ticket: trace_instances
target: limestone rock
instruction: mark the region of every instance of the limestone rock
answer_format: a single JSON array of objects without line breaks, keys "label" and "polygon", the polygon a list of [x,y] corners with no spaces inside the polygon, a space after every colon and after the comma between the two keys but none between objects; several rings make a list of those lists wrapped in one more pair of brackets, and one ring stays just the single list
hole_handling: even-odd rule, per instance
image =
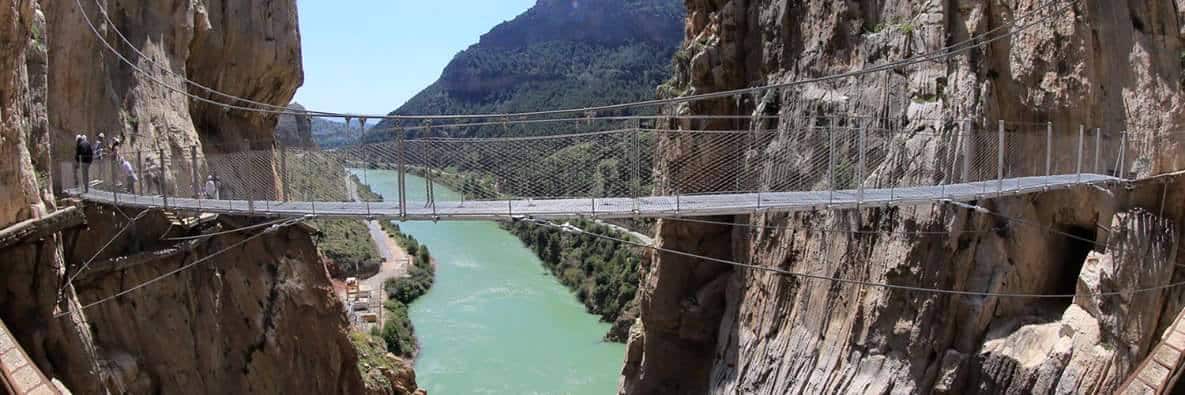
[{"label": "limestone rock", "polygon": [[[1108,393],[1146,352],[1154,333],[1182,306],[1180,291],[1092,298],[1085,294],[1165,281],[1181,274],[1172,266],[1176,227],[1185,214],[1181,187],[1144,185],[1130,191],[1079,189],[976,202],[1017,222],[938,205],[718,218],[777,229],[715,228],[672,220],[659,222],[659,243],[666,248],[792,271],[870,282],[985,292],[1080,294],[1076,301],[940,295],[815,281],[670,256],[656,255],[638,293],[641,315],[627,349],[622,393]],[[991,126],[997,120],[1055,124],[1055,138],[1076,138],[1078,124],[1097,125],[1108,131],[1127,130],[1134,174],[1146,175],[1181,169],[1181,137],[1165,133],[1185,124],[1182,110],[1181,15],[1169,1],[1080,2],[1016,35],[939,63],[917,65],[883,79],[853,78],[827,86],[767,92],[766,97],[699,101],[668,110],[674,114],[791,115],[776,123],[751,122],[751,128],[779,128],[782,132],[757,149],[780,163],[737,163],[746,148],[708,139],[661,138],[656,163],[657,192],[676,179],[686,193],[732,190],[730,176],[803,168],[815,154],[792,143],[807,139],[786,123],[794,119],[790,103],[829,109],[852,101],[829,93],[838,89],[868,97],[873,80],[905,93],[906,105],[888,107],[905,123],[902,130],[929,132],[905,136],[878,167],[868,170],[866,184],[916,185],[942,179],[960,119]],[[839,73],[913,56],[982,34],[1048,3],[1039,0],[959,1],[890,0],[885,2],[689,0],[683,59],[675,63],[672,95],[714,92]],[[669,124],[687,129],[734,129],[729,121],[681,121]],[[1040,145],[1015,147],[1014,158],[1045,157]],[[729,283],[722,295],[701,291],[718,278]],[[723,309],[705,315],[688,306],[722,305]],[[715,323],[715,337],[689,336]],[[1053,152],[1056,163],[1069,163],[1071,153]],[[1145,258],[1130,252],[1144,248],[1157,252]],[[919,231],[954,232],[946,235],[910,234]],[[870,98],[871,110],[885,103]]]}]

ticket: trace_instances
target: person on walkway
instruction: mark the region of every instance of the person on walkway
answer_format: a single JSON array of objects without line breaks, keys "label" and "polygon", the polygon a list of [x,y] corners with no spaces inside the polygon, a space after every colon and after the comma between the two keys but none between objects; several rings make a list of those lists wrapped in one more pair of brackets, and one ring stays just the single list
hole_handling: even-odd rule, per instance
[{"label": "person on walkway", "polygon": [[87,140],[85,134],[79,134],[76,138],[76,151],[75,160],[76,168],[80,168],[80,181],[84,192],[89,192],[89,168],[94,158],[93,148]]},{"label": "person on walkway", "polygon": [[124,178],[125,182],[124,187],[125,191],[130,194],[135,194],[135,187],[138,181],[138,178],[132,165],[126,158],[122,158],[117,155]]},{"label": "person on walkway", "polygon": [[219,199],[219,193],[217,185],[216,178],[214,175],[209,175],[205,184],[204,192],[207,199],[212,199],[216,200]]},{"label": "person on walkway", "polygon": [[154,158],[150,157],[146,159],[147,163],[143,171],[143,175],[145,178],[146,185],[142,193],[146,195],[163,194],[164,189],[160,179],[163,175],[160,166],[158,166]]}]

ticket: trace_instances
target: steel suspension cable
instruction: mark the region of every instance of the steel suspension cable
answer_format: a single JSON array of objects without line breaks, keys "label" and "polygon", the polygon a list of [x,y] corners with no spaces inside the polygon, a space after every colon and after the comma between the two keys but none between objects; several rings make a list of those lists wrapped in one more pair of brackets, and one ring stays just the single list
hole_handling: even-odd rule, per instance
[{"label": "steel suspension cable", "polygon": [[[585,235],[685,257],[767,272],[772,274],[826,282],[903,291],[910,291],[946,295],[1034,299],[1069,299],[1077,297],[1077,294],[1047,294],[967,291],[960,290],[902,285],[841,278],[787,270],[778,268],[740,262],[670,249],[653,245],[585,231],[579,227],[559,225],[549,221],[526,219],[522,219],[529,223],[560,230]],[[1155,292],[1185,286],[1185,280],[1157,286],[1132,288],[1127,290],[1092,293],[1086,295],[1095,297],[1105,297]],[[828,259],[825,263],[831,263]]]},{"label": "steel suspension cable", "polygon": [[[393,120],[474,119],[521,117],[614,111],[638,107],[651,107],[726,97],[767,90],[791,87],[811,83],[824,82],[890,70],[914,64],[934,61],[985,46],[1024,31],[1031,27],[1060,15],[1078,0],[1051,0],[1024,15],[1013,18],[1012,21],[958,43],[952,44],[925,54],[877,66],[819,77],[763,86],[679,97],[600,106],[532,112],[458,115],[407,115],[351,114],[309,110],[302,112],[272,109],[259,109],[219,102],[191,94],[187,91],[168,84],[158,79],[120,53],[105,40],[84,8],[80,0],[75,0],[76,5],[92,32],[105,48],[134,70],[145,75],[153,82],[202,102],[230,109],[252,112],[306,116],[313,115],[324,117],[347,118],[363,117],[376,119]],[[1017,25],[1021,21],[1064,1],[1069,5],[1027,24]],[[226,97],[250,103],[251,100],[223,93]],[[173,75],[189,81],[187,77]],[[1005,33],[991,37],[1001,31]]]},{"label": "steel suspension cable", "polygon": [[[253,240],[276,231],[287,226],[291,226],[303,221],[308,218],[295,218],[280,224],[275,224],[268,228],[231,245],[188,264],[182,266],[178,268],[129,288],[80,307],[81,310],[85,310],[95,306],[101,304],[111,301],[145,287],[206,262],[226,252],[243,245]],[[66,313],[62,312],[55,315],[55,319],[64,316]]]}]

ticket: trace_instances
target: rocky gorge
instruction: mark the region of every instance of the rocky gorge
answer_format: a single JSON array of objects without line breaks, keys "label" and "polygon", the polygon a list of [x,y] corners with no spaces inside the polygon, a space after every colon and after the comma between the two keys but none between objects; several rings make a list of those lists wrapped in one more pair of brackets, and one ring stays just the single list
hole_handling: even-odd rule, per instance
[{"label": "rocky gorge", "polygon": [[[178,242],[169,240],[258,224],[257,219],[221,217],[194,225],[164,211],[126,212],[110,206],[85,205],[86,223],[56,235],[6,246],[0,274],[5,291],[0,296],[0,315],[41,371],[75,393],[410,393],[417,388],[407,363],[363,363],[347,335],[348,325],[305,226],[289,226],[262,234],[229,233]],[[205,163],[205,155],[273,147],[276,116],[226,111],[197,99],[224,100],[210,89],[275,106],[286,106],[302,81],[300,41],[295,1],[72,1],[0,0],[0,140],[5,159],[0,165],[0,227],[45,217],[71,203],[56,198],[71,170],[53,161],[73,157],[74,135],[103,133],[124,140],[124,149],[144,151],[162,164],[197,151],[196,165],[232,180],[235,172],[221,163]],[[278,195],[281,190],[264,186],[258,193]],[[190,268],[180,275],[161,277],[176,269]],[[85,263],[87,271],[67,285]],[[148,281],[157,281],[150,287],[130,289]],[[187,183],[172,183],[183,194]]]},{"label": "rocky gorge", "polygon": [[[621,393],[1112,393],[1144,358],[1183,306],[1180,288],[1104,296],[1099,293],[1170,284],[1183,276],[1177,251],[1182,223],[1181,186],[1172,172],[1181,169],[1182,83],[1183,17],[1179,3],[1170,1],[870,1],[688,0],[684,48],[676,56],[674,77],[659,90],[665,96],[715,92],[834,74],[904,59],[994,31],[1031,12],[1045,18],[1016,33],[943,59],[879,74],[818,85],[821,91],[850,92],[859,84],[881,84],[908,97],[907,105],[893,107],[874,100],[854,104],[857,112],[887,111],[911,133],[872,173],[902,183],[908,176],[942,180],[943,141],[957,135],[962,119],[984,125],[1002,120],[1055,124],[1055,135],[1071,135],[1079,123],[1127,133],[1130,139],[1147,143],[1128,145],[1132,176],[1170,175],[1124,188],[1080,188],[975,202],[1000,215],[988,215],[944,204],[719,218],[757,226],[753,228],[662,220],[657,229],[661,247],[787,270],[865,282],[994,293],[1077,294],[1076,298],[1044,301],[996,296],[948,295],[823,282],[742,269],[671,254],[656,254],[638,291],[641,316],[631,330]],[[809,89],[783,89],[754,98],[708,100],[667,110],[677,114],[793,115],[800,108],[833,108],[836,104]],[[661,142],[661,177],[691,177],[673,170],[676,163],[692,166],[712,160],[696,157],[698,141],[673,139]],[[769,144],[748,151],[810,156],[778,143],[787,136],[781,133]],[[670,121],[671,128],[729,129],[734,123]],[[775,126],[754,119],[748,127],[794,130],[787,115]]]}]

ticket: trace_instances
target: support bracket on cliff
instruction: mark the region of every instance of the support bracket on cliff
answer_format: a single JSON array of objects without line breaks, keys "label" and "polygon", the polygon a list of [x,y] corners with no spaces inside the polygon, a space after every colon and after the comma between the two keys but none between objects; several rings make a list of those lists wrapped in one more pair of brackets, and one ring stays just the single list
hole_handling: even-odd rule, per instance
[{"label": "support bracket on cliff", "polygon": [[90,266],[89,270],[80,274],[75,280],[79,282],[86,282],[96,280],[107,274],[174,257],[191,252],[208,239],[196,239],[177,244],[173,247],[126,256],[117,257],[95,263]]},{"label": "support bracket on cliff", "polygon": [[43,239],[59,232],[86,224],[86,216],[79,207],[66,207],[41,218],[26,220],[0,230],[0,251],[15,245],[32,242]]}]

